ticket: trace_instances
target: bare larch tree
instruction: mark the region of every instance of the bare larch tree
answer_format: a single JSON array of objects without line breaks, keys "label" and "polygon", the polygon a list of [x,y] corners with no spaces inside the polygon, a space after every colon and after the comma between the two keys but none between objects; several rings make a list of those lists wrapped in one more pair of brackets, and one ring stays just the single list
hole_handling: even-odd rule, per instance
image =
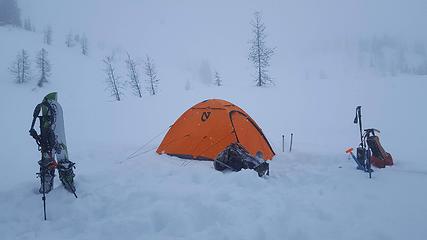
[{"label": "bare larch tree", "polygon": [[22,50],[17,56],[15,61],[9,69],[14,78],[16,83],[20,84],[28,82],[31,78],[30,65],[29,57],[28,53],[24,50]]},{"label": "bare larch tree", "polygon": [[31,18],[26,18],[24,21],[24,26],[23,26],[25,30],[35,32],[35,28],[32,23],[30,19]]},{"label": "bare larch tree", "polygon": [[127,53],[127,57],[126,61],[125,61],[128,73],[129,81],[130,79],[129,84],[134,95],[138,96],[138,97],[142,98],[142,85],[141,87],[140,77],[138,73],[137,67],[138,65],[134,59],[132,58],[131,57],[129,53]]},{"label": "bare larch tree", "polygon": [[216,72],[215,70],[214,75],[214,84],[217,86],[222,86],[222,80],[220,75],[217,70]]},{"label": "bare larch tree", "polygon": [[106,80],[107,84],[107,88],[110,92],[111,96],[117,101],[121,101],[121,97],[123,94],[122,90],[123,90],[122,84],[119,82],[119,78],[120,78],[117,74],[113,65],[113,57],[111,56],[106,56],[103,61],[105,65],[105,67],[104,72],[105,72],[107,76]]},{"label": "bare larch tree", "polygon": [[52,44],[52,28],[50,25],[46,27],[43,32],[44,36],[43,36],[44,38],[43,39],[45,44],[50,45]]},{"label": "bare larch tree", "polygon": [[249,60],[252,62],[256,69],[256,86],[263,86],[269,83],[273,83],[268,73],[267,69],[270,65],[270,61],[271,57],[274,53],[274,49],[270,48],[266,46],[266,42],[265,40],[267,36],[265,32],[266,27],[262,21],[261,14],[258,12],[254,12],[254,19],[251,21],[252,31],[254,35],[250,42],[251,46],[249,52]]},{"label": "bare larch tree", "polygon": [[146,56],[146,60],[144,64],[145,73],[147,77],[147,89],[151,95],[155,95],[158,91],[158,87],[160,79],[158,78],[154,62],[153,61],[149,56]]},{"label": "bare larch tree", "polygon": [[71,32],[66,35],[65,45],[69,48],[73,47],[74,46],[74,42],[73,35]]},{"label": "bare larch tree", "polygon": [[74,41],[76,42],[80,42],[80,35],[79,34],[75,34],[74,37]]},{"label": "bare larch tree", "polygon": [[86,36],[87,35],[83,35],[80,39],[80,43],[81,53],[86,56],[88,55],[88,40]]},{"label": "bare larch tree", "polygon": [[44,84],[47,83],[51,73],[51,65],[49,60],[47,59],[48,53],[44,48],[42,48],[37,55],[36,60],[36,64],[40,75],[39,80],[37,84],[39,87],[43,87]]}]

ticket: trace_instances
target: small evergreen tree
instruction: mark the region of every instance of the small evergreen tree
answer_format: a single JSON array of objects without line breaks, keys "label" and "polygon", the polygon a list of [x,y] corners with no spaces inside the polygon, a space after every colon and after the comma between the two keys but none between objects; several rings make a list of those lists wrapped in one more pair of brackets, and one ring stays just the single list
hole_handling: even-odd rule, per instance
[{"label": "small evergreen tree", "polygon": [[119,80],[120,76],[117,76],[115,69],[113,65],[113,57],[111,56],[106,56],[103,61],[105,65],[105,67],[104,72],[105,72],[107,76],[106,80],[107,84],[107,88],[110,92],[111,96],[117,101],[121,101],[121,97],[123,94],[122,92],[123,88],[121,83]]},{"label": "small evergreen tree", "polygon": [[274,49],[270,48],[266,46],[266,35],[265,30],[266,28],[261,18],[261,14],[255,11],[254,18],[251,23],[252,29],[253,34],[254,34],[253,38],[250,42],[251,46],[249,52],[249,59],[253,64],[256,69],[256,86],[263,86],[269,83],[273,83],[268,73],[267,69],[270,65],[270,61],[271,57],[274,53]]},{"label": "small evergreen tree", "polygon": [[214,74],[214,84],[217,86],[222,86],[222,81],[221,77],[217,71],[215,71]]},{"label": "small evergreen tree", "polygon": [[39,87],[43,87],[44,84],[47,83],[49,78],[51,74],[51,66],[50,62],[47,57],[48,57],[48,53],[43,47],[38,54],[36,60],[36,64],[38,68],[40,76],[37,84]]},{"label": "small evergreen tree", "polygon": [[137,68],[137,64],[135,60],[131,58],[130,54],[128,53],[127,52],[127,57],[126,61],[125,61],[128,72],[128,76],[130,80],[129,83],[130,86],[134,95],[138,96],[138,97],[142,98],[142,89],[140,81],[140,79]]},{"label": "small evergreen tree", "polygon": [[14,78],[16,83],[21,84],[25,83],[30,81],[31,77],[30,67],[30,63],[28,53],[23,49],[17,56],[15,61],[9,69]]},{"label": "small evergreen tree", "polygon": [[155,95],[158,91],[158,87],[160,79],[158,78],[154,62],[153,61],[149,56],[146,56],[146,60],[144,64],[145,73],[147,77],[147,90],[149,91],[150,95]]}]

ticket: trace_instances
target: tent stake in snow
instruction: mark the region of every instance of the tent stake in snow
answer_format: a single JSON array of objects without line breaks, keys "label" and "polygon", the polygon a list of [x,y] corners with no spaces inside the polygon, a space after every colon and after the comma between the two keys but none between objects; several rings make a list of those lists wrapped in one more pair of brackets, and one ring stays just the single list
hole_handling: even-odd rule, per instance
[{"label": "tent stake in snow", "polygon": [[285,150],[284,139],[284,135],[282,135],[282,152],[286,151]]},{"label": "tent stake in snow", "polygon": [[293,151],[292,150],[293,138],[293,133],[291,133],[290,147],[289,152]]}]

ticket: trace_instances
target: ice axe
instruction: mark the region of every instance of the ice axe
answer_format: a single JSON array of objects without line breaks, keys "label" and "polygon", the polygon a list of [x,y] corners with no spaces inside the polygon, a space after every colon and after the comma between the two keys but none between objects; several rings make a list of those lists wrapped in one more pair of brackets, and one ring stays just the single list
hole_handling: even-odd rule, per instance
[{"label": "ice axe", "polygon": [[353,152],[353,148],[351,147],[349,148],[345,151],[347,154],[351,154],[350,155],[357,164],[357,169],[363,170],[366,168],[363,165],[354,154]]}]

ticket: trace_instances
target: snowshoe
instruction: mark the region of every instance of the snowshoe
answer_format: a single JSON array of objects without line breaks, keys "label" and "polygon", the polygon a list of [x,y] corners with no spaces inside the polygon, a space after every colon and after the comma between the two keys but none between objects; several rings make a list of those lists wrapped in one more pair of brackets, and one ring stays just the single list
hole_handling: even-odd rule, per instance
[{"label": "snowshoe", "polygon": [[59,178],[64,186],[66,190],[70,191],[68,192],[74,193],[76,190],[74,183],[74,179],[73,181],[75,175],[73,171],[73,168],[75,164],[69,161],[65,162],[59,162],[58,165]]},{"label": "snowshoe", "polygon": [[42,159],[42,160],[38,161],[38,163],[40,167],[40,172],[38,173],[37,174],[41,181],[41,186],[39,190],[39,193],[47,193],[51,191],[53,187],[53,183],[55,175],[56,163],[56,161],[49,157],[51,155],[47,152]]},{"label": "snowshoe", "polygon": [[39,178],[40,176],[41,181],[41,185],[39,189],[39,193],[49,193],[52,189],[53,187],[54,175],[55,177],[54,172],[56,170],[52,169],[44,168],[40,168],[40,173],[38,173]]}]

